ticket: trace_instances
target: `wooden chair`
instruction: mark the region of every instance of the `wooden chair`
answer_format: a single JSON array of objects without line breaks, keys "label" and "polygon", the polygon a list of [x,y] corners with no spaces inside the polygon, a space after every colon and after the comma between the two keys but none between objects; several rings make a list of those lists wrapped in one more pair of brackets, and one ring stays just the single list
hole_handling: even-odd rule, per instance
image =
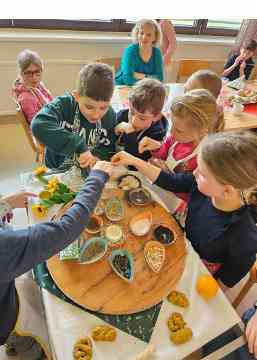
[{"label": "wooden chair", "polygon": [[99,62],[110,65],[114,70],[114,72],[117,72],[119,70],[120,66],[121,58],[100,58],[95,61],[98,62]]},{"label": "wooden chair", "polygon": [[41,166],[44,162],[44,157],[45,147],[43,144],[39,143],[37,139],[32,135],[29,125],[22,110],[20,103],[14,98],[15,99],[13,99],[16,105],[16,115],[24,130],[25,134],[32,149],[36,154],[36,162],[38,162]]},{"label": "wooden chair", "polygon": [[179,60],[177,76],[176,82],[179,82],[181,78],[187,78],[195,72],[199,70],[210,69],[212,69],[211,62],[207,60],[195,59],[183,59]]},{"label": "wooden chair", "polygon": [[253,285],[257,284],[257,259],[255,263],[252,267],[249,273],[249,277],[247,281],[235,299],[232,304],[236,309],[238,305],[239,305],[250,289]]}]

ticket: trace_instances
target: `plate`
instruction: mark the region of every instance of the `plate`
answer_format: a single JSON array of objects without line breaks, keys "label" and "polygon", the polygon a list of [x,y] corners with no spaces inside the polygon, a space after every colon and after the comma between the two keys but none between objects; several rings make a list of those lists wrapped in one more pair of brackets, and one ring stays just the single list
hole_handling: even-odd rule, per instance
[{"label": "plate", "polygon": [[[114,250],[109,257],[109,262],[112,268],[117,275],[122,279],[127,282],[132,282],[134,277],[134,261],[132,256],[127,250],[123,250],[119,249],[118,250]],[[128,274],[128,276],[124,276],[123,273],[118,270],[114,263],[117,261],[117,257],[119,257],[124,261],[123,259],[125,258],[129,265],[130,270]]]},{"label": "plate", "polygon": [[[95,237],[88,240],[86,240],[82,246],[80,250],[79,262],[82,264],[90,264],[95,262],[103,258],[107,251],[108,245],[107,246],[107,241],[105,238],[101,237]],[[95,250],[96,253],[95,257],[94,255],[90,256]],[[102,249],[102,251],[99,250]]]}]

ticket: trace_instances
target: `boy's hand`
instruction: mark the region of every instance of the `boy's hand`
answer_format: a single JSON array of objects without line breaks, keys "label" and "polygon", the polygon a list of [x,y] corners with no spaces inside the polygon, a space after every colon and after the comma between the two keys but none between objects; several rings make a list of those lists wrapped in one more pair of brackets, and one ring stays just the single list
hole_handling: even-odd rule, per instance
[{"label": "boy's hand", "polygon": [[246,328],[246,332],[245,332],[248,343],[249,352],[253,354],[254,354],[255,358],[257,358],[257,312],[255,312],[255,313],[249,321]]},{"label": "boy's hand", "polygon": [[93,166],[93,170],[100,170],[106,173],[110,176],[111,176],[114,170],[114,169],[113,165],[109,162],[105,161],[97,161],[95,165]]},{"label": "boy's hand", "polygon": [[2,199],[8,203],[12,209],[19,208],[23,208],[27,207],[28,203],[28,199],[26,199],[30,196],[31,197],[37,197],[37,194],[30,192],[23,191],[3,197]]},{"label": "boy's hand", "polygon": [[238,65],[243,61],[243,59],[241,55],[239,55],[235,60],[234,64],[237,66]]},{"label": "boy's hand", "polygon": [[136,162],[136,158],[132,155],[124,151],[120,151],[111,158],[111,162],[112,164],[117,166],[118,165],[126,165],[124,166],[132,165]]},{"label": "boy's hand", "polygon": [[135,132],[135,130],[132,124],[130,123],[122,122],[116,126],[115,129],[115,133],[118,134],[124,133],[128,134],[134,132]]},{"label": "boy's hand", "polygon": [[140,154],[146,151],[151,151],[159,149],[161,145],[160,142],[150,138],[150,137],[145,136],[147,137],[143,137],[139,143],[138,148],[138,150]]},{"label": "boy's hand", "polygon": [[81,168],[85,168],[88,167],[92,168],[96,163],[98,159],[98,158],[93,155],[92,154],[90,151],[86,151],[80,155],[78,160]]}]

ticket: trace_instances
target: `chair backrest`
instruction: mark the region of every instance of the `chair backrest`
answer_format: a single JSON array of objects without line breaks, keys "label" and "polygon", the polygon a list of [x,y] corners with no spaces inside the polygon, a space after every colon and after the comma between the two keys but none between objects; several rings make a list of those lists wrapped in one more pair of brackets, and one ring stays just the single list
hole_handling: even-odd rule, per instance
[{"label": "chair backrest", "polygon": [[98,62],[99,62],[110,65],[114,70],[114,72],[117,72],[119,70],[120,66],[121,58],[116,57],[118,58],[113,57],[115,58],[100,58],[95,61]]},{"label": "chair backrest", "polygon": [[20,104],[14,97],[13,99],[16,105],[16,115],[24,130],[25,134],[32,149],[36,154],[36,161],[40,163],[41,164],[43,163],[44,159],[45,146],[37,141],[36,139],[32,134],[29,125],[23,112]]},{"label": "chair backrest", "polygon": [[223,60],[207,59],[209,60],[197,59],[180,59],[178,64],[177,81],[178,83],[181,79],[182,78],[186,78],[186,79],[190,76],[195,72],[199,70],[203,70],[207,69],[212,70],[218,73],[219,73],[223,66],[224,61]]}]

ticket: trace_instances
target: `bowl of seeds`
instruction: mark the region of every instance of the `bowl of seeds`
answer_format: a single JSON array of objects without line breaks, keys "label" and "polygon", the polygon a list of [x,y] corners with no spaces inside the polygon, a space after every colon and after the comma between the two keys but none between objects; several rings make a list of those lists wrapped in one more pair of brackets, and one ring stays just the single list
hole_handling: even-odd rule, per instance
[{"label": "bowl of seeds", "polygon": [[105,238],[101,237],[95,237],[88,240],[86,240],[82,246],[80,250],[79,262],[82,264],[90,264],[95,262],[103,258],[107,251],[108,246],[107,241]]}]

